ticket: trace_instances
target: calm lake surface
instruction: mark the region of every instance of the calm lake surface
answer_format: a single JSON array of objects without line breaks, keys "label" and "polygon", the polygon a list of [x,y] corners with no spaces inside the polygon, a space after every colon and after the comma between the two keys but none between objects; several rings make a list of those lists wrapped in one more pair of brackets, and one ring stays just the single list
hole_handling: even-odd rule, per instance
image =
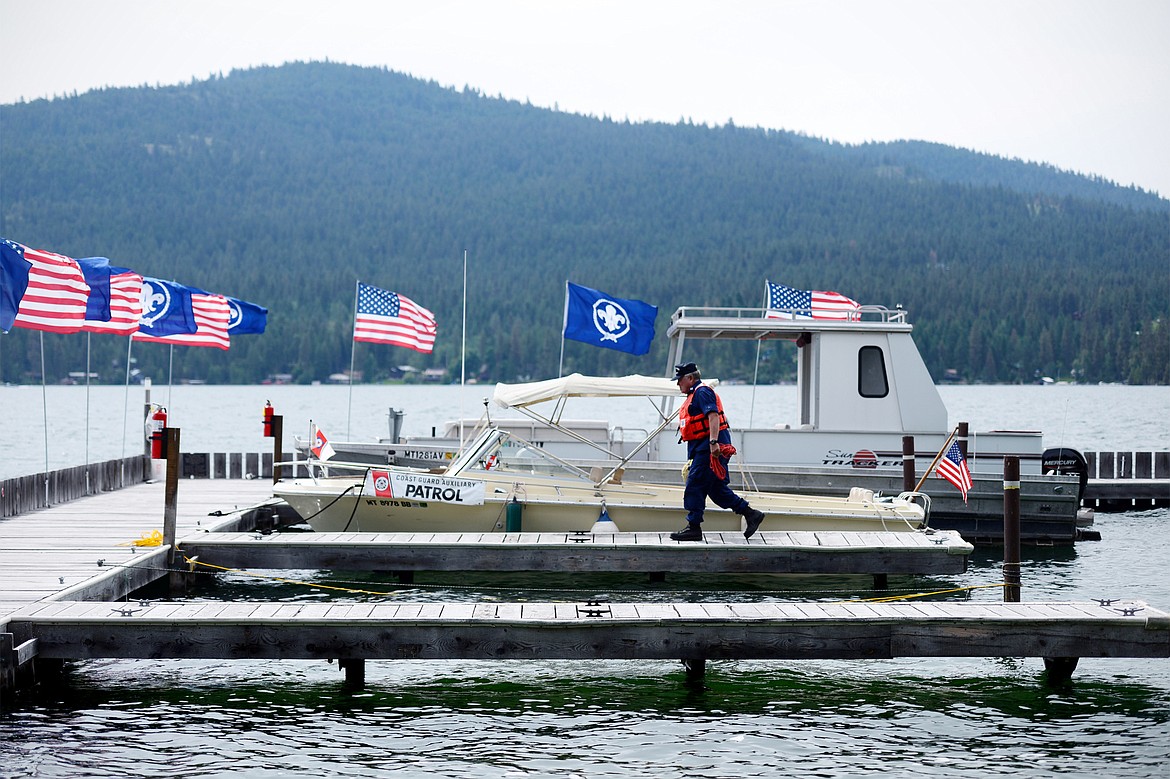
[{"label": "calm lake surface", "polygon": [[[710,662],[703,683],[690,685],[674,662],[370,662],[365,691],[345,693],[337,666],[313,662],[93,661],[71,665],[65,688],[0,716],[0,777],[426,776],[431,777],[863,777],[880,775],[1166,777],[1170,760],[1170,660],[1083,659],[1066,688],[1047,688],[1039,659],[943,659],[935,660]],[[654,585],[637,576],[419,575],[413,587],[372,574],[299,570],[280,576],[386,593],[353,595],[235,575],[210,578],[194,596],[205,599],[395,599],[460,601],[608,599],[674,601],[837,600],[869,596],[869,577],[675,577]],[[347,387],[155,387],[151,398],[168,406],[186,451],[270,451],[270,442],[260,437],[260,413],[267,398],[285,418],[286,437],[306,431],[312,418],[334,439],[387,435],[387,408],[405,409],[404,433],[424,436],[450,418],[479,416],[491,387],[354,387],[352,405]],[[1170,388],[1106,386],[1000,387],[942,387],[952,422],[968,421],[974,429],[1042,429],[1047,443],[1091,450],[1163,450],[1170,447]],[[1161,510],[1096,515],[1102,540],[1066,549],[1024,549],[1024,600],[1141,599],[1170,611],[1170,510]],[[93,386],[89,393],[89,460],[109,459],[141,448],[142,388],[125,389]],[[0,464],[0,478],[45,469],[42,388],[2,387],[0,405],[8,439]],[[52,469],[85,462],[86,388],[48,387],[49,462]],[[767,425],[794,421],[794,387],[726,387],[721,392],[732,419]],[[992,585],[1000,580],[998,550],[979,549],[967,573],[951,578],[890,577],[891,589],[918,592]],[[646,427],[655,417],[649,404],[584,401],[572,415]],[[999,589],[989,588],[933,597],[999,601]]]}]

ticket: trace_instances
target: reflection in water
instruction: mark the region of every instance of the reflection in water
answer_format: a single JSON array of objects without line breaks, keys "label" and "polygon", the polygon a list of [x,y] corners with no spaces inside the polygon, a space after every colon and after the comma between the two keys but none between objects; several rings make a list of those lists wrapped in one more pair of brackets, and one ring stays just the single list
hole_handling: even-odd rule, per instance
[{"label": "reflection in water", "polygon": [[[722,775],[763,775],[795,766],[843,775],[852,770],[894,769],[914,765],[946,765],[959,775],[1008,770],[1041,773],[1044,767],[1070,758],[1101,766],[1124,760],[1129,769],[1158,767],[1170,717],[1170,697],[1164,689],[1122,682],[1083,682],[1056,693],[1038,683],[1034,667],[1018,661],[958,662],[711,663],[702,685],[684,685],[681,665],[671,663],[595,662],[406,662],[370,664],[367,690],[346,695],[335,682],[336,671],[323,664],[183,663],[87,663],[74,670],[67,692],[19,715],[32,726],[18,729],[6,750],[38,755],[44,775],[149,775],[166,770],[179,775],[210,775],[229,770],[244,755],[257,766],[339,775],[362,769],[417,768],[463,775],[491,775],[489,769],[536,771],[554,766],[593,776],[634,776],[655,768],[690,770],[694,760],[706,761]],[[32,742],[50,737],[56,746],[50,753]],[[214,750],[195,748],[222,739]]]}]

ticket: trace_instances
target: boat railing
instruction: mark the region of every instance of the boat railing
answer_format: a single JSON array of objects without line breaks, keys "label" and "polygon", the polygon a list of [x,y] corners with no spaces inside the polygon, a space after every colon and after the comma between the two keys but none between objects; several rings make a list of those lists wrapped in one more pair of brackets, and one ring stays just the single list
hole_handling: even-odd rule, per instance
[{"label": "boat railing", "polygon": [[[812,319],[812,313],[810,309],[792,308],[777,309],[757,308],[729,308],[684,306],[677,309],[671,316],[671,323],[688,318],[763,319]],[[906,323],[908,312],[900,307],[893,309],[878,305],[862,305],[856,315],[856,319],[850,321],[885,323]]]}]

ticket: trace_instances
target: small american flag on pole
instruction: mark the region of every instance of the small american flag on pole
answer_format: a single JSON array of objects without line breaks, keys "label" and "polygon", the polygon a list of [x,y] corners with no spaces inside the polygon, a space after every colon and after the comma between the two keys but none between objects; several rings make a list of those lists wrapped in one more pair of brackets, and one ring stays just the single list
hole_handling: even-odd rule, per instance
[{"label": "small american flag on pole", "polygon": [[402,346],[424,353],[432,353],[437,330],[436,322],[432,312],[416,304],[405,296],[359,282],[353,340]]},{"label": "small american flag on pole", "polygon": [[943,478],[950,482],[960,490],[965,504],[967,503],[967,493],[972,487],[972,478],[968,466],[957,441],[954,441],[936,466],[936,473]]},{"label": "small american flag on pole", "polygon": [[856,321],[860,320],[860,305],[855,301],[837,292],[798,290],[781,284],[777,284],[766,280],[766,293],[767,301],[765,318],[782,319],[790,319],[805,318]]},{"label": "small american flag on pole", "polygon": [[71,258],[51,252],[35,249],[11,241],[7,244],[29,264],[26,288],[20,298],[14,322],[14,327],[60,333],[75,333],[82,329],[90,288],[77,261]]}]

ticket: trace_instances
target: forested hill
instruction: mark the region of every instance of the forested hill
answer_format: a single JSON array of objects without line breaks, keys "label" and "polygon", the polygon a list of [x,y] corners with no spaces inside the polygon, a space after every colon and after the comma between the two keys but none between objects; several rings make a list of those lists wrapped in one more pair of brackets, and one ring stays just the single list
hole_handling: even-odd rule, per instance
[{"label": "forested hill", "polygon": [[[838,290],[864,303],[908,308],[919,346],[936,380],[949,368],[970,381],[1027,382],[1040,375],[1089,381],[1170,382],[1170,200],[1036,165],[925,144],[841,145],[775,130],[619,121],[567,114],[423,81],[385,70],[315,63],[254,69],[177,87],[114,89],[0,107],[0,236],[77,257],[103,256],[137,271],[261,303],[271,311],[266,335],[235,337],[230,350],[175,348],[174,378],[247,383],[285,372],[299,381],[321,380],[349,367],[355,279],[403,293],[436,313],[441,328],[434,355],[359,343],[356,358],[367,382],[385,378],[402,364],[460,372],[464,250],[467,254],[467,375],[494,382],[557,375],[566,280],[659,306],[657,333],[650,355],[635,357],[570,341],[564,347],[566,372],[661,374],[666,366],[665,330],[677,306],[760,306],[765,278],[806,289]],[[0,381],[35,381],[40,373],[40,334],[18,329],[0,337]],[[710,375],[751,379],[755,350],[698,344],[690,354]],[[50,382],[85,367],[85,336],[45,335],[46,374]],[[94,335],[92,368],[106,381],[123,380],[126,340]],[[795,368],[792,345],[769,344],[761,351],[763,381],[791,378]],[[167,379],[168,347],[135,343],[132,355],[146,374]]]}]

